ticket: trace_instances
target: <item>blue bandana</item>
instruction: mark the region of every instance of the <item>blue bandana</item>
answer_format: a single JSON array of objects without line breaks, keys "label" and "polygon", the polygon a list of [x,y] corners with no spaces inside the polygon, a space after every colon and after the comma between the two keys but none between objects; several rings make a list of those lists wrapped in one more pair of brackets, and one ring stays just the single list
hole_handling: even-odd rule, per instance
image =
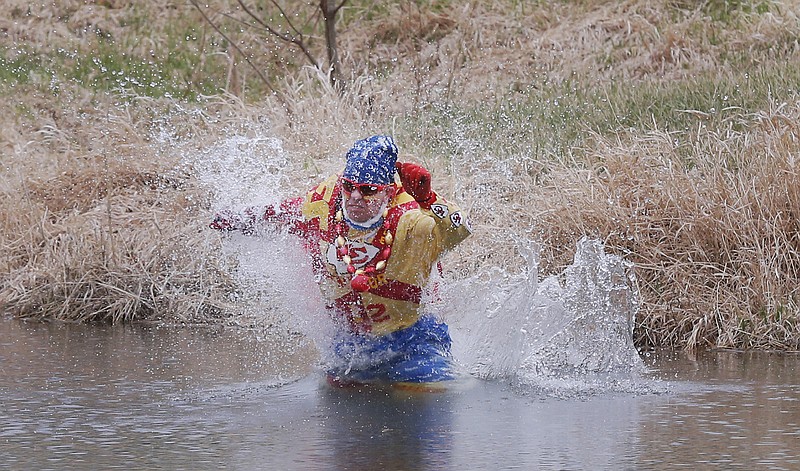
[{"label": "blue bandana", "polygon": [[376,135],[356,142],[347,154],[347,160],[343,177],[357,183],[365,183],[379,185],[385,185],[394,183],[395,165],[397,158],[398,150],[391,136]]}]

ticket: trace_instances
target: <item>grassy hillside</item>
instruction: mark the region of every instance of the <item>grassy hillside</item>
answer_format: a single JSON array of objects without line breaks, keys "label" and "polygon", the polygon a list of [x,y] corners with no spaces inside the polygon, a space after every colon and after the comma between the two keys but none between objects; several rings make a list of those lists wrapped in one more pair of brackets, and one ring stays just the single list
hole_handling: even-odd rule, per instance
[{"label": "grassy hillside", "polygon": [[[585,234],[601,237],[609,249],[633,262],[644,301],[635,328],[639,346],[721,347],[800,350],[797,295],[800,282],[800,192],[797,180],[800,139],[800,3],[771,1],[470,1],[349,1],[340,12],[338,27],[343,87],[339,93],[296,47],[244,23],[249,18],[236,1],[214,0],[200,11],[185,1],[69,0],[45,4],[11,0],[0,14],[0,201],[3,253],[0,259],[0,300],[7,311],[22,317],[120,321],[248,322],[240,311],[245,290],[229,276],[229,261],[218,255],[219,239],[204,228],[211,213],[209,189],[182,157],[188,152],[201,152],[232,133],[266,133],[279,139],[290,162],[281,190],[288,193],[340,164],[342,154],[353,141],[370,133],[392,132],[404,152],[433,169],[437,186],[468,208],[477,233],[446,261],[458,277],[494,265],[512,270],[521,265],[512,237],[532,236],[543,242],[542,271],[556,274],[572,257],[576,240]],[[322,26],[312,2],[286,11],[291,27],[265,2],[252,2],[253,12],[267,23],[296,28],[315,61],[326,63]]]}]

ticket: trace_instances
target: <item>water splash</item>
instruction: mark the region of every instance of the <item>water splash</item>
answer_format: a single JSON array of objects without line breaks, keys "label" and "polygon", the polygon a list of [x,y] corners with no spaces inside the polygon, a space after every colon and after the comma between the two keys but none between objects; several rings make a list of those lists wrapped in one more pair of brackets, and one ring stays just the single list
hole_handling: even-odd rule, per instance
[{"label": "water splash", "polygon": [[233,233],[224,243],[225,256],[235,257],[237,261],[235,273],[241,283],[249,288],[248,297],[251,303],[249,308],[252,313],[270,319],[271,326],[280,325],[287,335],[301,335],[309,339],[317,346],[325,346],[332,335],[333,324],[327,315],[309,259],[295,236],[279,231],[265,231],[257,237],[244,236]]},{"label": "water splash", "polygon": [[277,203],[282,199],[281,189],[286,186],[287,172],[291,170],[290,163],[279,139],[270,137],[250,137],[239,134],[233,134],[198,156],[193,162],[196,173],[202,181],[215,189],[215,206],[219,208],[240,208],[244,206]]},{"label": "water splash", "polygon": [[619,257],[605,253],[602,242],[584,237],[578,242],[573,263],[559,276],[550,276],[540,281],[538,277],[538,246],[530,241],[519,241],[520,251],[527,262],[527,270],[514,276],[496,267],[474,277],[448,284],[442,294],[443,303],[438,307],[451,324],[455,355],[472,374],[482,378],[506,380],[524,391],[538,391],[560,396],[590,394],[613,391],[637,391],[647,387],[643,378],[646,368],[633,343],[633,324],[638,307],[638,293],[634,276],[627,263]]},{"label": "water splash", "polygon": [[[256,237],[233,233],[225,235],[221,255],[242,287],[242,297],[232,300],[241,307],[243,321],[263,330],[261,336],[272,341],[275,335],[296,338],[296,351],[305,352],[309,340],[315,345],[322,345],[329,336],[332,325],[326,316],[323,302],[315,281],[310,261],[297,238],[279,229],[263,228]],[[233,131],[209,148],[184,154],[184,165],[190,167],[197,178],[212,190],[212,213],[223,209],[237,211],[250,207],[276,206],[283,200],[297,195],[289,194],[289,175],[296,171],[284,150],[281,139],[270,136],[268,128],[250,127],[239,132]]]}]

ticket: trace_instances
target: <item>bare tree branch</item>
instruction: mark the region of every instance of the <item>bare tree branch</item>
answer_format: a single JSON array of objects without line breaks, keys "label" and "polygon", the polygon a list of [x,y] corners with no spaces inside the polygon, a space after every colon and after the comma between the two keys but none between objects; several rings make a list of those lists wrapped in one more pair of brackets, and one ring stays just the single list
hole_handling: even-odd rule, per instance
[{"label": "bare tree branch", "polygon": [[335,7],[334,12],[334,14],[338,13],[338,11],[350,0],[343,0],[339,5]]},{"label": "bare tree branch", "polygon": [[[271,3],[277,8],[279,12],[286,21],[290,28],[296,32],[300,37],[302,41],[303,36],[301,31],[296,28],[291,21],[290,17],[284,10],[276,0],[271,0]],[[240,5],[242,2],[239,0]]]},{"label": "bare tree branch", "polygon": [[236,43],[226,36],[220,29],[205,13],[197,2],[197,0],[189,0],[201,14],[206,21],[208,23],[240,54],[272,92],[278,94],[277,90],[273,86],[267,78],[249,58],[236,44]]},{"label": "bare tree branch", "polygon": [[243,11],[247,14],[272,35],[282,40],[296,45],[316,69],[321,69],[318,63],[307,47],[305,43],[303,34],[293,25],[289,17],[275,0],[272,0],[272,2],[286,21],[289,26],[297,35],[290,35],[281,33],[262,20],[249,9],[242,0],[237,0],[238,4],[242,7]]},{"label": "bare tree branch", "polygon": [[[297,27],[281,5],[278,0],[269,0],[270,4],[278,11],[281,17],[286,23],[286,27],[282,32],[277,25],[277,20],[271,22],[261,17],[242,0],[237,0],[238,5],[246,16],[243,20],[225,12],[216,12],[224,17],[249,28],[253,28],[297,47],[312,66],[318,70],[323,70],[323,66],[312,53],[306,37],[301,29]],[[341,65],[337,47],[336,17],[339,11],[346,5],[349,0],[319,0],[317,12],[311,15],[304,15],[308,21],[303,27],[307,27],[314,21],[311,31],[315,31],[318,26],[317,20],[321,17],[324,23],[330,83],[340,90],[343,83],[341,76]],[[231,41],[202,9],[197,0],[190,0],[191,4],[198,9],[208,23],[242,55],[248,63],[274,93],[278,93],[268,80],[255,66],[236,44]]]}]

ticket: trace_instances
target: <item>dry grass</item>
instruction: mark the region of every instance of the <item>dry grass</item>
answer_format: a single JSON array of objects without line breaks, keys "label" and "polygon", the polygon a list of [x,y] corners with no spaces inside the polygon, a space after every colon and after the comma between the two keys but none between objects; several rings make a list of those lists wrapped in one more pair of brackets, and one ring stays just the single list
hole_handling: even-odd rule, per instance
[{"label": "dry grass", "polygon": [[111,103],[101,104],[107,114],[96,115],[66,110],[55,111],[38,129],[25,133],[26,126],[8,125],[22,136],[17,146],[4,156],[7,166],[2,186],[3,264],[0,296],[5,310],[19,317],[76,321],[97,320],[102,321],[159,320],[171,322],[205,322],[219,317],[231,306],[225,299],[239,289],[216,258],[205,256],[218,248],[218,240],[206,231],[203,222],[206,195],[190,175],[175,169],[176,156],[161,152],[145,137],[149,123],[145,116],[135,116],[111,109]]},{"label": "dry grass", "polygon": [[[575,234],[595,233],[606,239],[606,245],[635,263],[645,304],[637,332],[639,345],[678,345],[737,348],[799,349],[800,329],[797,322],[800,255],[800,192],[796,183],[800,166],[796,159],[800,146],[800,128],[796,125],[800,112],[800,102],[769,111],[741,117],[752,131],[723,133],[703,131],[693,134],[688,144],[676,145],[675,135],[655,131],[646,136],[610,138],[598,137],[589,156],[594,165],[584,170],[566,170],[548,178],[548,215],[543,218],[546,246],[558,246],[572,240]],[[551,259],[549,264],[562,265],[565,260]],[[683,145],[691,146],[689,162]],[[550,253],[555,258],[565,254]]]},{"label": "dry grass", "polygon": [[[748,3],[635,0],[620,2],[452,2],[435,5],[400,0],[379,6],[353,0],[343,12],[340,40],[349,87],[339,95],[319,72],[307,68],[294,52],[247,29],[233,35],[280,89],[280,96],[267,94],[267,88],[190,6],[173,2],[73,1],[40,6],[13,1],[0,17],[0,33],[18,47],[3,51],[6,61],[30,54],[47,60],[17,63],[22,71],[4,77],[0,121],[2,245],[0,300],[8,312],[27,317],[118,321],[154,319],[191,322],[230,320],[237,307],[229,301],[240,289],[217,254],[219,240],[203,228],[209,215],[208,190],[197,182],[191,168],[177,167],[182,151],[207,148],[243,122],[264,123],[297,163],[287,181],[300,186],[336,168],[347,145],[369,133],[392,132],[405,152],[433,169],[438,189],[457,198],[469,212],[477,233],[447,260],[457,274],[471,274],[493,265],[513,270],[522,265],[514,239],[532,237],[543,240],[543,272],[559,272],[571,258],[576,242],[584,233],[602,237],[609,248],[634,262],[644,300],[636,330],[638,344],[800,350],[797,303],[800,197],[796,184],[800,106],[790,64],[797,63],[800,7],[794,2]],[[91,67],[71,80],[65,71],[80,71],[80,58],[101,50],[104,66],[131,72],[113,49],[162,66],[140,71],[142,77],[158,76],[159,87],[129,87]],[[176,97],[183,86],[189,98],[216,90],[215,95],[190,104],[158,93],[166,89]],[[212,14],[222,22],[234,3],[218,0]],[[736,95],[728,102],[715,95],[728,84]],[[165,126],[175,139],[165,144],[154,137]]]}]

